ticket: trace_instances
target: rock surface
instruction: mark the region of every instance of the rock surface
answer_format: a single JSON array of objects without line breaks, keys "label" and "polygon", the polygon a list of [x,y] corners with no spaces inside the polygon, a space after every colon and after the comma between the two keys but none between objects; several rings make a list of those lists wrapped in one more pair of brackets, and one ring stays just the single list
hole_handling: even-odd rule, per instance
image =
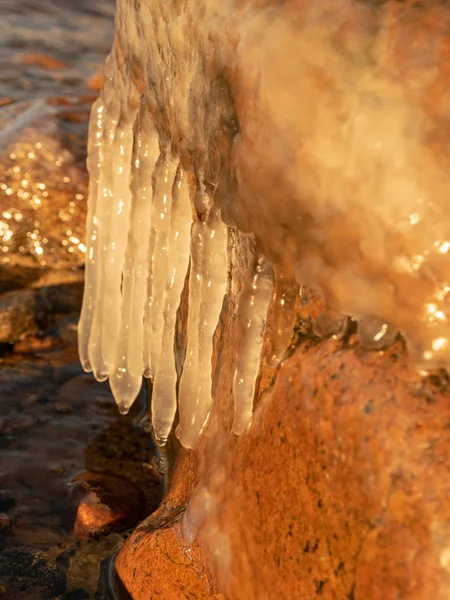
[{"label": "rock surface", "polygon": [[[450,411],[448,378],[440,372],[424,378],[413,370],[401,339],[383,353],[370,353],[361,347],[355,335],[343,340],[319,340],[312,331],[312,323],[323,308],[319,299],[305,292],[297,318],[297,344],[294,354],[277,370],[265,368],[261,377],[255,423],[247,434],[237,438],[216,421],[212,425],[199,453],[199,464],[194,477],[193,458],[187,453],[180,454],[172,489],[156,514],[137,529],[115,560],[118,574],[135,600],[164,591],[163,597],[176,599],[188,585],[202,598],[216,598],[219,589],[228,600],[252,598],[390,600],[401,598],[417,600],[444,600],[450,596],[449,537],[449,493]],[[216,401],[221,405],[221,417],[226,423],[230,398],[233,363],[232,335],[221,348]],[[170,514],[164,522],[159,515]]]},{"label": "rock surface", "polygon": [[60,596],[65,588],[65,576],[61,570],[51,565],[37,552],[20,548],[12,548],[0,552],[0,580],[8,598],[18,597],[26,597],[38,600],[46,600]]}]

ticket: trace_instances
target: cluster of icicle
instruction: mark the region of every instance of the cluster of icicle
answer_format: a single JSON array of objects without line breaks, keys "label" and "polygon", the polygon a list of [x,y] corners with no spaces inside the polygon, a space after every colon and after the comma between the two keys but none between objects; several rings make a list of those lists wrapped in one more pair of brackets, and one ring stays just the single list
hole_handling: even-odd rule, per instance
[{"label": "cluster of icicle", "polygon": [[[197,215],[190,200],[189,181],[178,156],[173,155],[170,147],[164,147],[148,115],[136,102],[135,110],[124,109],[112,93],[108,104],[100,97],[93,106],[90,124],[88,151],[88,168],[90,175],[86,245],[86,283],[79,328],[79,350],[82,367],[100,381],[108,379],[120,412],[126,413],[140,392],[143,376],[152,380],[152,421],[156,439],[164,445],[172,428],[177,409],[179,413],[178,437],[184,446],[193,448],[207,425],[212,406],[212,381],[211,368],[213,341],[228,283],[228,229],[221,219],[220,208],[203,186],[197,186],[195,204],[203,207],[202,214]],[[250,424],[255,383],[258,373],[267,310],[272,296],[273,272],[266,260],[260,258],[252,275],[242,288],[238,309],[239,348],[234,386],[235,398],[234,433],[242,433]],[[186,355],[177,391],[178,375],[174,350],[176,322],[180,299],[189,272],[187,339]]]}]

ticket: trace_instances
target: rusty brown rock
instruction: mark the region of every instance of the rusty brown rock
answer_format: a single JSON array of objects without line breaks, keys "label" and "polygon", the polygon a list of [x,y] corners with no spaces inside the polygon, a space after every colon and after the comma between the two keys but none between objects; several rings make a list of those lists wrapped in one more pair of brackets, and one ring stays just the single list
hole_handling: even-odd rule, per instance
[{"label": "rusty brown rock", "polygon": [[124,586],[136,599],[147,598],[149,591],[167,600],[185,597],[194,597],[200,600],[221,600],[222,596],[215,593],[213,583],[207,569],[205,557],[198,544],[189,545],[184,541],[181,526],[181,519],[194,489],[196,468],[196,458],[194,452],[182,449],[179,454],[177,463],[167,495],[158,510],[141,524],[132,535],[132,541],[127,545],[128,551],[119,553],[116,562],[117,572]]},{"label": "rusty brown rock", "polygon": [[[320,313],[322,307],[314,295],[305,295],[297,326],[299,347],[277,372],[266,370],[261,380],[259,402],[252,430],[240,438],[213,424],[200,451],[195,492],[192,460],[185,452],[179,458],[174,481],[175,498],[170,492],[156,515],[139,527],[119,554],[116,562],[117,572],[135,600],[146,597],[144,593],[163,590],[165,599],[179,598],[184,585],[203,590],[200,597],[213,598],[219,589],[227,599],[268,598],[387,600],[401,598],[419,600],[450,598],[449,494],[450,410],[448,379],[438,373],[425,379],[413,370],[401,340],[383,353],[368,353],[358,343],[355,335],[348,340],[318,340],[311,332],[311,317]],[[218,393],[225,417],[230,395],[233,354],[229,346],[222,349]],[[190,547],[180,534],[189,519],[199,525],[198,537]],[[191,517],[181,519],[191,493]],[[160,514],[172,515],[162,520]]]}]

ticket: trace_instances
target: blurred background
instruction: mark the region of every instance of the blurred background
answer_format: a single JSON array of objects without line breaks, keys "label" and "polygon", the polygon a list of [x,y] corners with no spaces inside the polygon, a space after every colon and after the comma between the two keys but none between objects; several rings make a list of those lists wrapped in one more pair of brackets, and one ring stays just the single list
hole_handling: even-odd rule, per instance
[{"label": "blurred background", "polygon": [[83,289],[84,233],[88,179],[85,164],[89,110],[102,85],[102,65],[113,41],[114,2],[107,0],[0,0],[0,600],[84,600],[104,597],[97,583],[102,562],[119,548],[133,526],[157,507],[162,491],[162,478],[149,433],[146,398],[144,394],[125,418],[118,415],[107,384],[99,384],[81,370],[77,357],[76,330]]}]

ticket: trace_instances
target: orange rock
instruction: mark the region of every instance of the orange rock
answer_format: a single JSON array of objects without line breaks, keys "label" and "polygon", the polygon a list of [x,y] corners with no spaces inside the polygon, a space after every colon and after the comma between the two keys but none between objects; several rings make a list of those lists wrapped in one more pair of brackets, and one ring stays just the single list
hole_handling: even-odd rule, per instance
[{"label": "orange rock", "polygon": [[240,438],[229,433],[233,355],[232,326],[225,314],[222,326],[231,336],[220,350],[216,386],[220,417],[214,420],[199,451],[196,477],[192,455],[184,451],[179,457],[171,489],[159,510],[136,530],[119,554],[116,563],[117,573],[134,600],[146,599],[152,591],[174,600],[186,586],[203,598],[217,598],[218,590],[229,600],[254,598],[388,600],[403,598],[415,600],[444,600],[450,597],[449,493],[450,413],[448,379],[438,373],[423,379],[412,368],[401,340],[383,353],[365,352],[355,338],[319,341],[312,332],[312,319],[320,312],[320,303],[312,294],[305,294],[298,315],[296,352],[277,370],[263,368],[254,427]]},{"label": "orange rock", "polygon": [[20,54],[19,59],[22,63],[38,66],[47,70],[58,70],[67,68],[67,65],[63,62],[55,58],[50,55],[35,53]]}]

